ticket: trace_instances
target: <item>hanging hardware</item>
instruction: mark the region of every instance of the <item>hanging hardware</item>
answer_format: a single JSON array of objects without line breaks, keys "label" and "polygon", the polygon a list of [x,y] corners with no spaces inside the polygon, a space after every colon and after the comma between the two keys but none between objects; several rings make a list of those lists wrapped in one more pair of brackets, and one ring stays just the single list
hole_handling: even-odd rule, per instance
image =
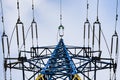
[{"label": "hanging hardware", "polygon": [[18,21],[20,21],[20,6],[19,8],[20,3],[19,5],[19,0],[17,0],[17,4],[18,16]]},{"label": "hanging hardware", "polygon": [[115,50],[115,54],[119,53],[118,52],[118,35],[116,31],[115,34],[112,35],[111,44],[111,52],[113,55],[113,51],[114,45],[113,47],[114,43],[114,39],[116,43],[115,44],[116,49]]},{"label": "hanging hardware", "polygon": [[19,35],[20,37],[19,31],[19,27],[21,27],[22,31],[22,35],[21,33],[22,37],[23,42],[22,42],[24,46],[24,51],[25,49],[25,39],[24,28],[24,24],[21,22],[20,17],[20,11],[19,4],[19,0],[17,0],[17,4],[18,14],[18,19],[16,25],[16,32],[17,40],[18,50],[19,53],[20,49],[20,41],[21,43],[20,39]]},{"label": "hanging hardware", "polygon": [[[4,66],[4,70],[3,68],[4,72],[3,71],[5,80],[7,80],[6,73],[7,69],[6,66],[6,62],[5,57],[7,57],[6,54],[10,54],[9,47],[8,36],[4,33],[3,32],[2,38],[2,42],[3,54],[3,58]],[[9,52],[4,52],[7,50]],[[6,46],[5,47],[5,45],[6,45]],[[7,47],[7,48],[6,49],[6,47]]]},{"label": "hanging hardware", "polygon": [[[114,58],[115,59],[114,64],[114,69],[113,67],[114,75],[114,80],[116,80],[116,73],[118,61],[118,55],[119,57],[118,48],[118,43],[119,45],[118,38],[119,38],[117,32],[116,27],[117,29],[118,16],[118,0],[116,0],[116,12],[115,25],[115,30],[113,36],[112,34],[111,43],[111,54],[114,55],[115,55]],[[114,49],[114,47],[115,47],[115,48]]]},{"label": "hanging hardware", "polygon": [[60,0],[60,26],[58,28],[58,33],[61,38],[64,36],[64,26],[62,24],[62,0]]},{"label": "hanging hardware", "polygon": [[[93,43],[92,41],[93,48],[94,50],[95,41],[95,37],[97,39],[98,43],[98,47],[99,49],[98,50],[100,51],[101,37],[101,23],[98,21],[97,21],[93,23]],[[98,27],[99,32],[98,33],[98,38],[97,35],[95,34],[96,30],[96,27]],[[97,25],[99,26],[96,26]]]},{"label": "hanging hardware", "polygon": [[[37,22],[35,21],[34,12],[34,0],[32,0],[32,5],[33,17],[33,21],[31,23],[31,32],[32,40],[32,44],[33,48],[35,45],[34,41],[35,43],[34,38],[37,38],[36,39],[36,43],[37,41],[36,45],[38,48],[38,35],[37,26]],[[34,29],[35,29],[35,30],[34,31]],[[34,33],[35,33],[35,34],[34,35]],[[34,37],[34,36],[35,36],[36,37]]]},{"label": "hanging hardware", "polygon": [[[8,55],[10,52],[9,47],[9,43],[8,36],[4,33],[3,33],[2,37],[2,41],[3,53],[4,58],[6,53],[5,54],[5,50],[9,51],[7,53]],[[5,47],[5,42],[7,47],[6,49]]]},{"label": "hanging hardware", "polygon": [[[115,58],[114,65],[114,69],[113,67],[114,75],[114,80],[116,80],[116,73],[118,61],[118,55],[119,57],[118,48],[118,43],[119,45],[118,38],[119,38],[117,33],[115,28],[115,32],[112,36],[111,43],[111,54],[114,55],[115,53],[114,60]],[[115,25],[116,25],[116,24],[115,23]],[[115,47],[115,48],[114,49],[114,47]]]},{"label": "hanging hardware", "polygon": [[[97,0],[97,19],[93,24],[93,35],[92,46],[94,51],[95,43],[95,38],[96,38],[98,45],[98,49],[96,50],[100,51],[101,49],[101,23],[99,22],[98,13],[99,9],[98,11],[99,7],[99,0]],[[98,30],[98,33],[99,34],[95,34],[97,31],[96,30]],[[99,55],[100,58],[101,54],[101,52]],[[98,27],[98,29],[96,28]]]},{"label": "hanging hardware", "polygon": [[[36,37],[37,45],[38,46],[38,31],[37,31],[37,23],[35,21],[32,21],[31,25],[32,45],[34,47],[35,44],[34,44],[34,35]],[[34,32],[34,29],[35,29],[35,32]],[[35,34],[34,34],[35,33]]]},{"label": "hanging hardware", "polygon": [[20,39],[19,34],[20,36],[19,31],[19,27],[23,28],[22,29],[22,34],[24,49],[25,47],[25,41],[24,30],[24,26],[22,22],[20,21],[19,20],[16,24],[16,29],[17,39],[18,51],[20,47],[19,41],[20,43],[19,39],[20,41],[19,37]]},{"label": "hanging hardware", "polygon": [[116,30],[118,19],[118,0],[116,2],[116,13],[115,26],[115,30],[113,36],[112,34],[111,45],[111,53],[113,53],[113,49],[114,45],[113,47],[114,43],[113,45],[114,39],[116,43],[115,44],[116,50],[115,48],[115,53],[117,56],[118,50],[118,35]]},{"label": "hanging hardware", "polygon": [[58,28],[59,32],[59,36],[62,38],[64,35],[64,26],[62,25],[61,24]]},{"label": "hanging hardware", "polygon": [[[87,10],[86,21],[84,23],[84,45],[82,46],[86,47],[84,46],[88,46],[89,48],[90,43],[89,45],[90,41],[90,23],[88,19],[88,13],[89,5],[88,0],[87,1]],[[87,33],[86,31],[87,29]],[[87,45],[85,44],[87,43]],[[87,41],[88,41],[89,42],[87,42]]]}]

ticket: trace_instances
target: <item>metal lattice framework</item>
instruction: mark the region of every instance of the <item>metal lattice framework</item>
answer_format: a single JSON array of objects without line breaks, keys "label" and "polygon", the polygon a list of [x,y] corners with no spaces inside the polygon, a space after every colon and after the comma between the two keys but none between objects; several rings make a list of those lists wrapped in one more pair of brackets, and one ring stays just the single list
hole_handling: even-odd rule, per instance
[{"label": "metal lattice framework", "polygon": [[[89,4],[88,0],[87,1],[87,13],[86,20],[84,24],[83,41],[84,39],[83,45],[82,47],[65,45],[63,40],[62,38],[64,35],[64,27],[62,23],[62,0],[60,0],[60,25],[58,28],[58,34],[60,38],[60,40],[57,45],[51,46],[47,46],[39,47],[38,42],[38,33],[37,22],[35,21],[34,10],[34,0],[32,0],[32,6],[33,20],[32,20],[30,28],[27,30],[31,29],[31,34],[32,46],[30,50],[26,50],[26,40],[23,21],[21,21],[19,0],[17,0],[18,19],[17,20],[13,33],[16,29],[17,48],[18,50],[18,56],[14,57],[10,56],[10,46],[12,38],[11,36],[10,43],[9,43],[8,37],[5,32],[4,22],[3,9],[2,4],[2,0],[1,1],[1,5],[2,19],[3,27],[2,44],[3,50],[4,70],[4,74],[5,80],[7,80],[6,73],[8,68],[10,68],[10,80],[12,80],[11,69],[19,70],[22,71],[23,80],[83,80],[97,80],[96,75],[97,71],[106,69],[110,69],[110,79],[108,80],[113,80],[111,77],[112,72],[114,74],[113,76],[114,80],[116,80],[116,72],[118,60],[118,37],[117,33],[116,28],[118,17],[118,0],[117,1],[116,12],[116,16],[115,33],[112,37],[111,44],[111,53],[108,49],[110,55],[110,58],[104,58],[100,55],[104,54],[101,50],[101,39],[102,35],[103,35],[105,42],[108,48],[108,46],[101,28],[101,23],[100,23],[98,14],[99,8],[99,0],[97,0],[97,13],[96,20],[93,24],[93,29],[90,25],[90,23],[88,19],[88,14]],[[92,45],[90,45],[91,30],[92,28]],[[26,79],[27,72],[29,72],[29,77]],[[116,58],[112,59],[112,58],[112,54],[114,54]],[[115,48],[114,48],[113,44],[117,47]],[[21,28],[22,31],[18,30]],[[115,53],[112,52],[115,50]],[[117,42],[114,44],[113,42]],[[26,35],[28,34],[27,32]]]},{"label": "metal lattice framework", "polygon": [[[29,51],[20,51],[19,56],[18,58],[5,58],[5,66],[6,70],[8,68],[22,70],[23,72],[23,80],[25,80],[25,71],[34,72],[34,74],[30,76],[28,80],[32,80],[37,74],[43,74],[47,80],[72,80],[73,76],[73,75],[78,74],[83,75],[86,79],[91,80],[92,80],[90,76],[86,76],[88,75],[85,73],[90,73],[88,74],[94,73],[94,80],[96,80],[96,71],[98,70],[109,69],[113,68],[114,70],[116,66],[113,62],[113,59],[109,58],[102,58],[99,56],[95,56],[93,55],[97,53],[98,55],[101,54],[101,51],[92,51],[90,47],[86,47],[70,46],[64,44],[63,39],[60,39],[59,44],[55,46],[37,47],[31,47],[31,50]],[[23,57],[22,54],[26,54],[27,55]],[[9,60],[11,61],[9,64]]]}]

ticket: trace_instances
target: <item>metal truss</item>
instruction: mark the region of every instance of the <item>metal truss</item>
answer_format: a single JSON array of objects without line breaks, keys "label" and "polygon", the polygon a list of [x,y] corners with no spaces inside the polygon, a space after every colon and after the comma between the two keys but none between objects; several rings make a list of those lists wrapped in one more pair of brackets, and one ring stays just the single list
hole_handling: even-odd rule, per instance
[{"label": "metal truss", "polygon": [[[109,58],[100,58],[102,57],[98,55],[101,54],[101,51],[92,51],[90,47],[86,47],[72,46],[65,45],[63,39],[60,39],[60,40],[58,44],[59,45],[53,46],[35,47],[31,47],[30,51],[21,51],[19,52],[19,56],[15,58],[5,58],[5,61],[4,66],[6,71],[7,69],[8,68],[20,70],[22,70],[23,74],[23,80],[26,80],[25,77],[26,72],[34,73],[33,75],[32,73],[28,80],[32,80],[39,74],[43,74],[46,78],[48,80],[72,80],[73,75],[78,74],[83,75],[86,79],[91,80],[92,80],[91,77],[86,74],[87,73],[91,74],[92,72],[94,75],[94,80],[96,80],[96,71],[105,69],[109,69],[113,68],[113,72],[116,67],[116,63],[115,65],[113,59]],[[25,56],[22,55],[25,54]]]}]

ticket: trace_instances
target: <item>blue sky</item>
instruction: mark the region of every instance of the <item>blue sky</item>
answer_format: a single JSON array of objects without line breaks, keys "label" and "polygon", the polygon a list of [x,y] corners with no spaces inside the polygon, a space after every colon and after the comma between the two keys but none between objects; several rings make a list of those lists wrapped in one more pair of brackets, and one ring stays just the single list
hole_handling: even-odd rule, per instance
[{"label": "blue sky", "polygon": [[[40,46],[47,45],[52,45],[57,44],[57,31],[59,24],[59,0],[34,0],[35,2],[35,17],[38,24],[39,40],[39,44]],[[85,21],[86,17],[86,0],[63,0],[63,6],[62,10],[63,16],[63,25],[65,28],[65,34],[63,38],[65,43],[65,44],[72,45],[82,46],[83,44],[83,25]],[[116,0],[100,0],[99,11],[99,19],[102,25],[103,26],[101,26],[107,40],[109,47],[110,48],[111,37],[114,32],[115,22],[115,16],[116,4]],[[17,20],[17,14],[16,1],[18,0],[3,0],[3,4],[4,12],[6,34],[10,37]],[[32,0],[20,0],[21,22],[22,21],[24,24],[25,28],[25,32],[26,32],[32,20],[31,1]],[[98,0],[89,0],[89,19],[91,26],[94,24],[92,23],[96,21],[96,1]],[[15,49],[17,46],[15,42],[16,40],[16,36],[14,33],[13,38],[11,45],[11,54],[15,56],[16,55],[15,51],[18,52]],[[0,59],[0,69],[1,73],[3,72],[2,67],[3,67],[2,52],[1,42],[0,45],[0,52],[1,50]],[[102,44],[103,54],[108,54],[106,46],[104,45],[105,43],[102,36]],[[120,21],[118,17],[118,20],[117,29],[118,35],[120,35]],[[2,35],[2,24],[0,21],[0,35]],[[101,79],[96,79],[99,80],[104,79],[102,80],[107,80],[107,78],[101,78],[100,76]],[[120,15],[120,10],[118,10],[118,15]],[[119,74],[120,70],[119,68],[117,72]],[[120,78],[117,74],[118,78],[117,80],[120,80]],[[3,80],[3,77],[0,77],[0,80]],[[117,66],[120,68],[120,64]],[[101,74],[106,72],[104,71]],[[0,15],[1,17],[1,13],[0,11]],[[14,76],[14,80],[16,79]],[[30,38],[26,39],[29,40]],[[109,72],[105,74],[107,74],[110,72],[106,71]],[[2,74],[1,74],[2,76],[4,75]],[[119,3],[120,5],[120,0]],[[28,41],[27,43],[29,43]],[[20,78],[19,80],[21,80]],[[120,59],[119,60],[120,62]]]}]

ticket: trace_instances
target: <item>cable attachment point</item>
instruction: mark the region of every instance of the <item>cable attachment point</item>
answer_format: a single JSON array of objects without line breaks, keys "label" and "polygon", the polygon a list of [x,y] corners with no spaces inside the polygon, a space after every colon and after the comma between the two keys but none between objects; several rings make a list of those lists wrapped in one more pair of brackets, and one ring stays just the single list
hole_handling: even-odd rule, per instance
[{"label": "cable attachment point", "polygon": [[62,24],[58,27],[59,35],[61,38],[64,36],[64,26]]},{"label": "cable attachment point", "polygon": [[118,14],[116,14],[116,22],[118,19]]}]

